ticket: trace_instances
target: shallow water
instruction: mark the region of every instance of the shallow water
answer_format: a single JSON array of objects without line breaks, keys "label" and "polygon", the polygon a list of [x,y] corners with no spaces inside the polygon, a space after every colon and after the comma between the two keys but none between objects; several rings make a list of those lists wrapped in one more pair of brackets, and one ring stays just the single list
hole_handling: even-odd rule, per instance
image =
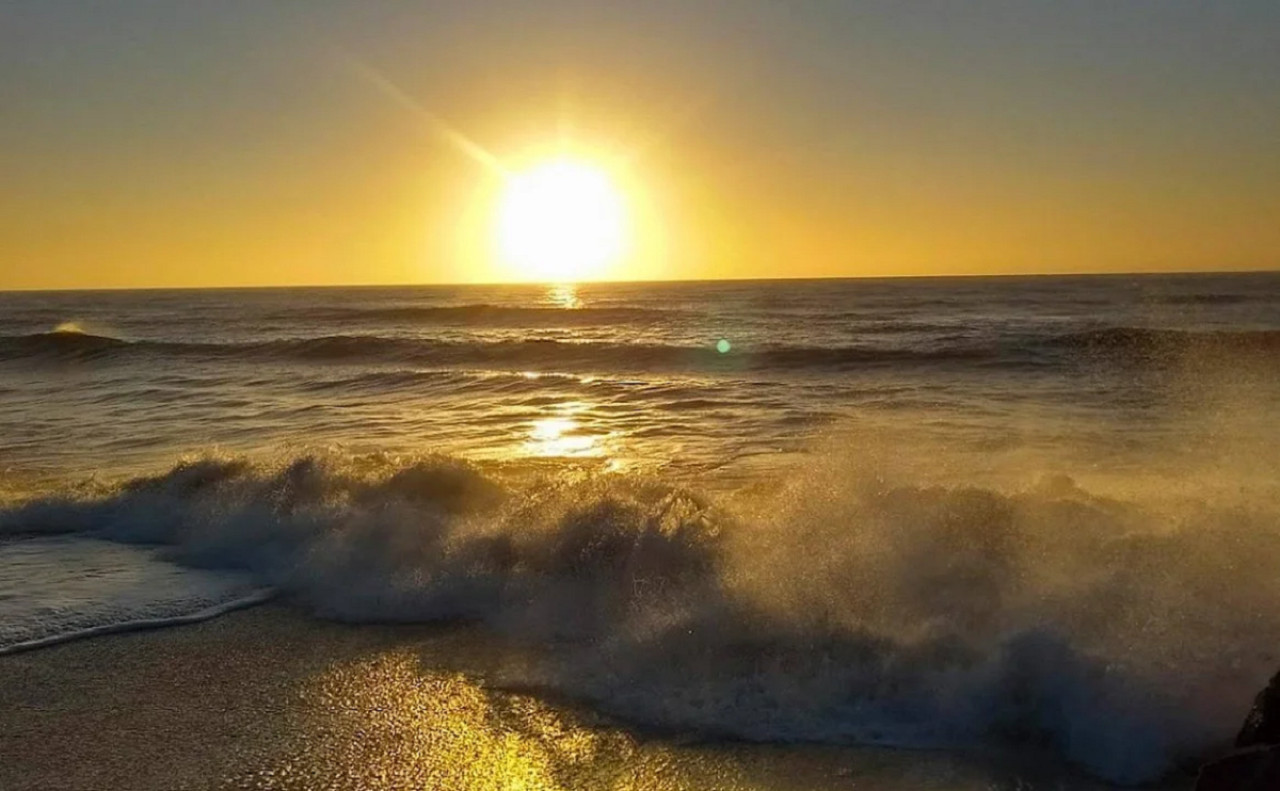
[{"label": "shallow water", "polygon": [[[696,734],[641,732],[556,696],[521,694],[496,687],[496,670],[539,659],[529,651],[474,628],[348,626],[303,618],[285,607],[265,606],[190,627],[124,634],[0,658],[0,787],[9,789],[120,788],[163,791],[175,788],[372,789],[416,788],[659,791],[730,789],[762,791],[844,791],[864,788],[951,791],[1100,791],[1104,785],[1066,770],[1040,752],[909,751],[815,745],[753,744],[698,739]],[[1189,788],[1184,781],[1160,789]]]},{"label": "shallow water", "polygon": [[[358,622],[469,619],[515,642],[556,646],[548,660],[506,672],[496,683],[564,695],[643,726],[768,743],[805,742],[985,750],[1035,748],[1110,781],[1139,782],[1162,776],[1229,739],[1254,692],[1279,663],[1280,463],[1280,275],[1201,276],[243,291],[0,294],[1,579],[0,632],[10,643],[201,610],[268,588],[322,617]],[[158,584],[126,585],[122,570]]]},{"label": "shallow water", "polygon": [[0,542],[0,653],[41,647],[62,638],[87,637],[110,629],[178,624],[190,616],[213,615],[260,600],[264,591],[240,574],[187,569],[157,558],[157,550],[81,537],[64,537]]}]

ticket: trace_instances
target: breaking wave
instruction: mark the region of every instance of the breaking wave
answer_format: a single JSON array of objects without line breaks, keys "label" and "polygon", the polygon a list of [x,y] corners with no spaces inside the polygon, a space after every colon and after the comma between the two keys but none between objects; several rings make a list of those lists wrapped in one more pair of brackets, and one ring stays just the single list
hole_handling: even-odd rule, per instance
[{"label": "breaking wave", "polygon": [[108,357],[114,352],[118,353],[129,348],[130,342],[117,338],[86,333],[67,325],[61,325],[58,329],[45,333],[0,337],[0,359],[44,358],[85,360]]},{"label": "breaking wave", "polygon": [[1048,749],[1108,780],[1150,781],[1230,735],[1255,688],[1273,671],[1280,638],[1280,528],[1273,498],[1146,495],[1103,496],[1059,475],[1022,488],[929,485],[881,462],[893,457],[864,446],[856,455],[814,457],[811,467],[766,490],[711,495],[658,479],[567,470],[553,477],[500,476],[451,458],[303,457],[273,465],[206,457],[98,493],[69,492],[36,498],[0,511],[0,537],[66,534],[161,546],[165,559],[193,568],[240,571],[322,617],[358,622],[478,621],[505,635],[554,645],[546,660],[503,672],[499,683],[556,690],[636,722],[708,735],[766,741],[858,742],[914,746],[1013,744]]}]

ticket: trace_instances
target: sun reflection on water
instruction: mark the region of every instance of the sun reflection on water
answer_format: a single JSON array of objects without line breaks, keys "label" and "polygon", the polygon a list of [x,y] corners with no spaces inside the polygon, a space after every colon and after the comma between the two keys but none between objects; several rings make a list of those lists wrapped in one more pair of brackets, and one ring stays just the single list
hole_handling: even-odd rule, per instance
[{"label": "sun reflection on water", "polygon": [[491,692],[464,674],[425,668],[412,650],[392,650],[363,660],[339,663],[312,681],[301,698],[311,705],[292,749],[286,750],[284,760],[244,777],[245,785],[267,789],[456,789],[460,791],[567,791],[584,787],[618,791],[673,791],[700,788],[744,789],[741,774],[731,762],[641,742],[618,729],[585,723],[572,713],[524,696]]},{"label": "sun reflection on water", "polygon": [[580,423],[568,417],[549,417],[533,421],[531,425],[525,445],[525,450],[529,455],[541,457],[598,457],[605,454],[601,442],[602,436],[578,433],[582,427]]},{"label": "sun reflection on water", "polygon": [[554,306],[565,309],[578,309],[584,306],[578,295],[578,285],[573,283],[549,284],[546,299]]}]

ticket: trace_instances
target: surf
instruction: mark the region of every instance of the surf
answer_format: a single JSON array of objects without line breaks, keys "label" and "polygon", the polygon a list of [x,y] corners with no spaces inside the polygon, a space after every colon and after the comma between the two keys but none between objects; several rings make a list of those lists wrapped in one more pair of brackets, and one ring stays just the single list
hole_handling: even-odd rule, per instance
[{"label": "surf", "polygon": [[1029,746],[1050,751],[1100,777],[1127,784],[1152,780],[1228,738],[1255,687],[1274,669],[1280,620],[1267,609],[1280,593],[1273,571],[1280,557],[1274,501],[1259,493],[1161,493],[1118,480],[1095,491],[1060,474],[1012,487],[980,480],[940,483],[893,460],[896,450],[867,441],[856,453],[821,453],[771,487],[716,492],[658,476],[609,474],[582,468],[505,474],[450,457],[311,455],[272,462],[206,456],[102,490],[50,492],[0,511],[0,532],[16,541],[61,535],[156,548],[159,559],[196,570],[238,574],[321,618],[358,623],[475,622],[508,639],[553,647],[546,661],[504,669],[494,683],[567,695],[632,722],[711,737],[771,742],[859,743],[917,747]]}]

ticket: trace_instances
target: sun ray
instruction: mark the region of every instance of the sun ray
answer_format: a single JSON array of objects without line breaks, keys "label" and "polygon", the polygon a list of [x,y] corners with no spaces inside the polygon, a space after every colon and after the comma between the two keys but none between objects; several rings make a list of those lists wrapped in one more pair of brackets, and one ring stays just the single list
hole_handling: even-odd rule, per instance
[{"label": "sun ray", "polygon": [[[630,221],[623,194],[610,175],[627,167],[642,150],[614,150],[583,159],[575,139],[573,86],[570,72],[562,69],[557,107],[553,157],[514,169],[453,125],[429,110],[380,71],[356,57],[343,52],[342,61],[384,95],[425,122],[436,136],[501,179],[502,189],[495,215],[497,251],[517,278],[563,283],[598,277],[623,257],[630,241]],[[650,144],[663,135],[647,137]]]},{"label": "sun ray", "polygon": [[562,69],[560,76],[560,88],[558,96],[557,120],[557,156],[564,157],[569,154],[570,146],[573,136],[573,97],[571,81],[571,77],[567,69]]},{"label": "sun ray", "polygon": [[380,72],[364,62],[352,56],[344,55],[346,63],[385,95],[426,122],[433,132],[455,148],[492,172],[505,177],[510,175],[509,169],[493,154],[439,116],[431,112]]}]

